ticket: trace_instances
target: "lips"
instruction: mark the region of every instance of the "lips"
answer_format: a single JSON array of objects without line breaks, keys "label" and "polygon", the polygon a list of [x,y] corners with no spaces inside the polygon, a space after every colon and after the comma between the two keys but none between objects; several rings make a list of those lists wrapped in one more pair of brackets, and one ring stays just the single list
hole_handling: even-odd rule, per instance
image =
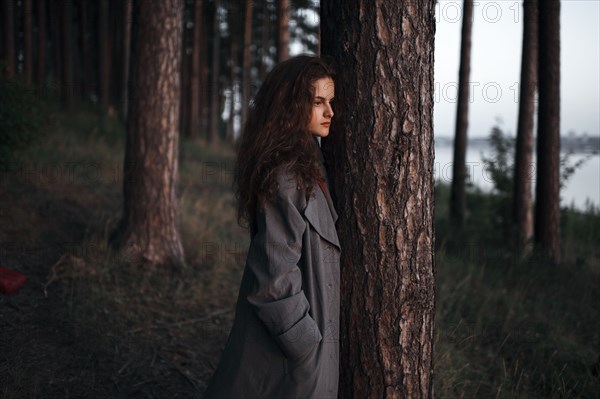
[{"label": "lips", "polygon": [[320,124],[325,127],[330,127],[330,122],[325,122]]}]

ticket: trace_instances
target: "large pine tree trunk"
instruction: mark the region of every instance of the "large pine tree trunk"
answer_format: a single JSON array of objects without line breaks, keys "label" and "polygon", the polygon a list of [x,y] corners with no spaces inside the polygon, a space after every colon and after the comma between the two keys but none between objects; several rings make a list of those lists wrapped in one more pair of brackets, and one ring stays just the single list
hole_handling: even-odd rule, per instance
[{"label": "large pine tree trunk", "polygon": [[456,228],[460,229],[463,223],[466,205],[465,202],[466,156],[468,121],[469,85],[471,44],[473,17],[473,0],[464,0],[462,28],[462,32],[459,77],[459,82],[457,112],[454,145],[453,172],[451,191],[450,208],[450,216]]},{"label": "large pine tree trunk", "polygon": [[45,95],[46,90],[46,0],[37,0],[38,8],[38,18],[37,51],[36,88],[38,95]]},{"label": "large pine tree trunk", "polygon": [[200,92],[203,88],[200,87],[200,58],[206,56],[205,54],[201,54],[200,49],[202,38],[202,0],[195,0],[194,7],[194,16],[192,63],[190,93],[190,108],[188,114],[189,116],[187,126],[187,137],[197,137],[199,131],[200,111]]},{"label": "large pine tree trunk", "polygon": [[369,0],[353,0],[340,7],[336,0],[324,0],[321,4],[322,54],[333,56],[340,68],[337,80],[335,115],[330,136],[323,141],[326,162],[332,178],[339,218],[337,227],[342,248],[340,398],[433,398],[434,252],[434,152],[433,137],[434,37],[435,30],[434,1],[404,2],[381,0],[376,7]]},{"label": "large pine tree trunk", "polygon": [[281,62],[289,58],[289,12],[290,4],[289,0],[277,0],[278,22],[278,31],[277,50],[278,62]]},{"label": "large pine tree trunk", "polygon": [[533,219],[531,183],[534,115],[535,107],[535,94],[537,85],[538,13],[538,0],[523,1],[524,18],[520,94],[514,170],[514,191],[513,214],[514,221],[517,228],[517,247],[520,252],[529,253],[531,249],[530,241],[533,235]]},{"label": "large pine tree trunk", "polygon": [[15,28],[14,23],[15,17],[14,0],[3,0],[3,40],[3,52],[5,64],[3,73],[6,78],[11,78],[15,76],[16,72]]},{"label": "large pine tree trunk", "polygon": [[155,1],[151,0],[134,1],[132,36],[132,73],[130,81],[131,106],[128,120],[124,176],[124,213],[120,225],[113,235],[111,240],[117,247],[124,246],[143,264],[180,266],[184,265],[184,256],[178,228],[179,223],[177,190],[178,178],[178,160],[181,48],[182,42],[183,10],[182,0]]},{"label": "large pine tree trunk", "polygon": [[535,226],[535,242],[553,263],[560,263],[560,213],[559,202],[560,178],[559,173],[560,157],[560,0],[547,0],[539,10],[539,56],[538,60],[539,96],[537,146],[537,164]]},{"label": "large pine tree trunk", "polygon": [[251,59],[250,48],[252,41],[252,24],[253,4],[253,0],[246,0],[246,4],[244,30],[244,38],[243,61],[242,86],[243,88],[242,93],[243,97],[242,102],[242,110],[241,114],[242,118],[242,126],[244,126],[247,118],[247,115],[250,98],[250,92],[251,86],[250,77]]}]

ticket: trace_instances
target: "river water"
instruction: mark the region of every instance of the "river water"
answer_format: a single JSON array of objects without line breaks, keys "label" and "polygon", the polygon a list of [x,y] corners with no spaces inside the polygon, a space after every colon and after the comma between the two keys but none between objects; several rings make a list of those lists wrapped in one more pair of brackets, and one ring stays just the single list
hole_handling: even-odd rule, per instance
[{"label": "river water", "polygon": [[[594,154],[581,166],[575,172],[569,179],[561,192],[561,206],[573,206],[578,209],[585,210],[589,202],[596,207],[600,207],[600,154]],[[481,157],[491,158],[491,149],[487,147],[467,148],[466,164],[470,175],[470,182],[486,191],[492,191],[493,183]],[[436,182],[451,183],[452,179],[453,147],[446,145],[436,145],[435,168],[435,176]],[[589,157],[585,154],[572,154],[569,158],[569,164],[574,164],[580,159]],[[532,167],[532,189],[535,194],[535,156]]]}]

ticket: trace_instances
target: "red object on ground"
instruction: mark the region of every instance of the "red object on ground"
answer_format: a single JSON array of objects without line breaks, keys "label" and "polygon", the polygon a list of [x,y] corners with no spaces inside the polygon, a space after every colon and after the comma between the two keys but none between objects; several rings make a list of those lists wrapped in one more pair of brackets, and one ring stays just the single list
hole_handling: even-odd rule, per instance
[{"label": "red object on ground", "polygon": [[27,277],[21,273],[0,266],[0,292],[6,294],[11,294],[15,292],[21,288],[27,279]]}]

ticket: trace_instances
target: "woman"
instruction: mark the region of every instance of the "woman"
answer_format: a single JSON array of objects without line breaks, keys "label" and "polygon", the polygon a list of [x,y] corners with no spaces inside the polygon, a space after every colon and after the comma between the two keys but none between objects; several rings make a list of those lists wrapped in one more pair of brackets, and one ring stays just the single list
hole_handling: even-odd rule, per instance
[{"label": "woman", "polygon": [[234,176],[239,222],[246,221],[250,227],[251,241],[237,302],[235,320],[219,364],[204,397],[213,399],[264,398],[282,399],[337,398],[339,357],[339,269],[340,247],[335,227],[337,216],[328,190],[326,173],[317,137],[327,137],[333,115],[332,104],[334,93],[334,69],[321,58],[301,55],[280,63],[268,74],[251,107],[240,145]]}]

